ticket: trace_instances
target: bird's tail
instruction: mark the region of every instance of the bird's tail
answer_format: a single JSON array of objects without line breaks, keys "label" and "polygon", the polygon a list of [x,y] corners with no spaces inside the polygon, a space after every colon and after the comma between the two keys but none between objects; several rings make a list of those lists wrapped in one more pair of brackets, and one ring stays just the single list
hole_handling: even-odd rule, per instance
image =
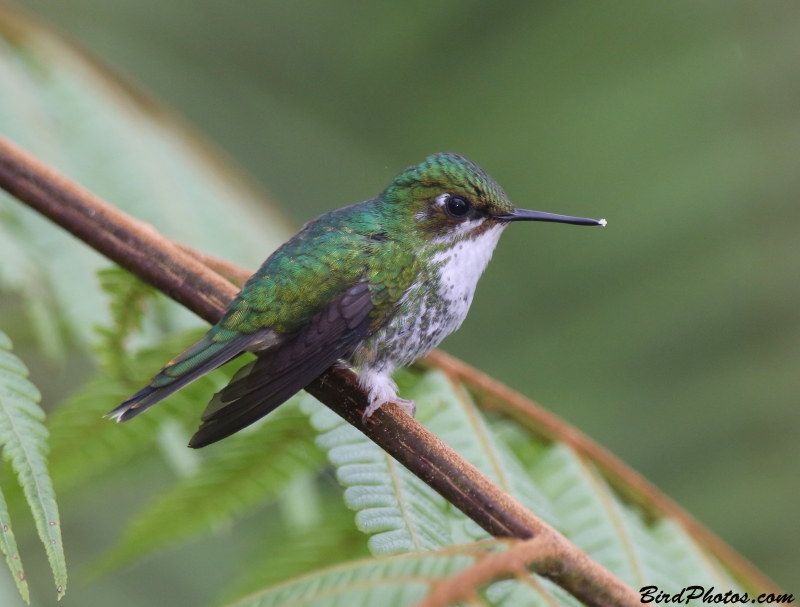
[{"label": "bird's tail", "polygon": [[151,381],[149,385],[139,391],[106,415],[120,422],[127,421],[151,407],[193,381],[238,356],[263,337],[256,334],[248,334],[230,330],[215,328],[208,332],[204,337],[166,365]]}]

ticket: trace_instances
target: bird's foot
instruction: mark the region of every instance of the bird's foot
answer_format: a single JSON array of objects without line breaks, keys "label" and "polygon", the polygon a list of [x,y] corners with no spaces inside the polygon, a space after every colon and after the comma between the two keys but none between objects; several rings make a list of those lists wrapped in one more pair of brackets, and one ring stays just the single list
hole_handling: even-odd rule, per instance
[{"label": "bird's foot", "polygon": [[415,417],[416,411],[416,406],[415,401],[408,399],[403,399],[399,397],[393,401],[391,401],[403,410],[412,417]]},{"label": "bird's foot", "polygon": [[416,413],[416,405],[413,400],[405,399],[396,396],[393,398],[382,402],[380,401],[370,403],[362,416],[362,423],[366,424],[367,419],[382,406],[389,403],[395,404],[412,417],[414,417]]},{"label": "bird's foot", "polygon": [[386,403],[393,403],[397,405],[406,412],[413,417],[416,411],[416,406],[414,401],[401,398],[397,396],[397,385],[391,380],[390,372],[386,371],[362,370],[359,374],[359,383],[369,394],[369,403],[362,416],[362,423],[366,423],[367,419],[379,408]]}]

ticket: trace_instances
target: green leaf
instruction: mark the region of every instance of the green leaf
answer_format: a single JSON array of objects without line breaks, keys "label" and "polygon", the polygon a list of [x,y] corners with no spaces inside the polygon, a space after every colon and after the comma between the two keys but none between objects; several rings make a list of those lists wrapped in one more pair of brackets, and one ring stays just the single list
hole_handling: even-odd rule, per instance
[{"label": "green leaf", "polygon": [[316,443],[327,452],[329,461],[336,467],[338,481],[345,487],[344,498],[348,507],[356,511],[356,525],[361,531],[370,534],[369,547],[373,554],[381,555],[434,549],[451,545],[454,541],[450,529],[452,523],[447,501],[417,478],[361,433],[306,393],[301,400],[301,409],[311,417],[311,424],[320,434]]},{"label": "green leaf", "polygon": [[[345,504],[357,511],[356,522],[359,529],[371,535],[368,546],[374,555],[382,555],[431,550],[488,537],[487,533],[469,520],[357,430],[307,394],[301,402],[301,407],[311,418],[312,424],[320,433],[318,444],[328,452],[328,458],[337,469],[337,477],[345,489]],[[417,403],[419,420],[468,460],[540,516],[553,523],[558,523],[547,497],[540,491],[509,447],[503,443],[487,423],[467,392],[438,370],[423,373],[405,372],[398,377],[403,396],[414,399]],[[510,592],[512,598],[521,592],[523,597],[545,603],[550,596],[547,590],[527,588]],[[506,600],[503,593],[499,604]],[[534,576],[535,585],[541,581]]]},{"label": "green leaf", "polygon": [[[230,605],[230,607],[316,607],[324,605],[346,605],[350,607],[369,607],[382,606],[403,607],[415,604],[427,595],[436,582],[456,574],[473,565],[478,559],[476,547],[462,547],[445,549],[434,553],[416,553],[357,561],[307,575],[253,595]],[[496,544],[490,543],[483,548],[488,549]]]},{"label": "green leaf", "polygon": [[[0,444],[3,450],[3,458],[11,463],[32,513],[39,536],[45,547],[54,576],[59,599],[66,590],[67,575],[60,528],[60,520],[54,492],[47,465],[47,431],[44,425],[45,414],[38,405],[40,393],[27,379],[28,371],[24,364],[11,353],[12,344],[6,335],[0,331]],[[27,601],[27,591],[21,569],[17,570],[14,562],[17,551],[10,529],[5,501],[0,502],[0,515],[3,519],[3,532],[8,527],[9,534],[4,533],[2,547],[23,596]]]},{"label": "green leaf", "polygon": [[318,469],[324,461],[324,454],[314,445],[314,435],[306,419],[290,401],[250,430],[238,433],[213,448],[211,456],[204,461],[196,474],[182,479],[160,495],[131,521],[120,544],[100,560],[98,571],[105,571],[148,555],[159,549],[216,529],[269,500],[300,474]]},{"label": "green leaf", "polygon": [[[502,541],[491,540],[442,549],[432,552],[380,557],[348,563],[307,575],[259,592],[237,602],[230,603],[227,607],[264,607],[342,605],[353,607],[379,605],[390,605],[397,607],[416,604],[431,592],[435,584],[466,570],[491,554],[503,552],[510,545]],[[525,581],[511,579],[490,583],[485,589],[471,588],[476,600],[467,603],[500,607],[528,607],[532,605],[544,607],[580,607],[581,603],[559,587],[545,579],[514,570],[503,573],[498,577],[513,575]]]},{"label": "green leaf", "polygon": [[0,492],[0,549],[6,557],[6,561],[22,598],[27,603],[29,603],[29,591],[15,539],[13,532],[11,528],[11,523],[5,499],[1,490]]},{"label": "green leaf", "polygon": [[[497,484],[500,488],[514,496],[521,503],[551,525],[559,527],[559,520],[547,498],[530,478],[518,458],[487,423],[485,416],[476,406],[466,389],[458,383],[453,381],[443,372],[433,370],[420,375],[417,381],[409,385],[404,395],[415,400],[419,411],[419,420],[431,431]],[[476,537],[487,537],[483,532]]]},{"label": "green leaf", "polygon": [[281,520],[276,522],[276,531],[260,539],[258,552],[247,557],[248,567],[225,597],[228,602],[288,579],[343,562],[370,556],[364,536],[354,525],[351,511],[344,506],[340,495],[334,495],[329,486],[324,488],[324,506],[319,520],[301,527],[293,527]]},{"label": "green leaf", "polygon": [[567,592],[548,580],[539,576],[529,575],[524,582],[516,580],[504,580],[490,585],[485,592],[486,600],[494,607],[527,607],[532,606],[551,607],[555,606],[570,607],[582,607],[583,604]]},{"label": "green leaf", "polygon": [[[98,272],[104,291],[110,296],[110,307],[113,324],[107,327],[95,327],[102,339],[95,349],[99,352],[100,368],[98,374],[60,406],[48,421],[51,434],[50,443],[54,457],[50,472],[59,490],[70,488],[112,467],[123,464],[159,444],[165,456],[172,452],[164,440],[174,440],[179,433],[175,423],[187,429],[196,424],[199,413],[212,394],[225,385],[240,362],[215,370],[168,398],[152,411],[138,419],[136,423],[114,424],[103,416],[147,383],[165,363],[205,334],[205,330],[189,330],[169,336],[151,347],[130,354],[128,341],[141,332],[145,314],[145,302],[156,293],[153,289],[123,269],[113,266]],[[185,443],[177,447],[185,450]]]},{"label": "green leaf", "polygon": [[[650,520],[638,507],[624,503],[595,469],[564,444],[550,444],[527,433],[513,421],[488,418],[477,409],[465,389],[439,371],[407,372],[399,377],[403,396],[416,399],[419,421],[544,520],[559,529],[570,540],[633,587],[654,584],[667,591],[677,591],[702,579],[719,587],[739,589],[715,559],[695,543],[678,524],[669,519]],[[345,490],[346,505],[356,510],[358,527],[371,535],[370,546],[374,554],[432,549],[431,536],[443,546],[486,536],[485,532],[441,503],[439,495],[426,495],[424,489],[409,493],[410,483],[402,484],[385,462],[391,459],[360,433],[307,395],[301,404],[320,433],[318,443],[327,450]],[[533,575],[529,584],[505,583],[490,591],[493,604],[511,605],[552,600],[560,604],[566,604],[545,581]],[[424,534],[429,530],[449,529],[451,533]],[[403,466],[393,465],[410,476]],[[392,544],[394,537],[403,540]]]},{"label": "green leaf", "polygon": [[28,320],[38,342],[46,356],[52,360],[62,360],[64,353],[63,332],[58,325],[58,312],[53,303],[53,293],[48,287],[41,268],[31,261],[11,233],[12,226],[3,225],[2,213],[0,215],[0,286],[12,292],[21,294],[26,303],[25,309]]},{"label": "green leaf", "polygon": [[671,519],[666,518],[657,522],[652,529],[652,534],[660,544],[660,549],[673,566],[679,578],[684,581],[690,580],[693,585],[713,586],[717,588],[736,590],[741,588],[714,557],[692,540],[688,533],[678,523]]},{"label": "green leaf", "polygon": [[49,419],[52,477],[60,491],[70,488],[114,467],[122,465],[151,450],[157,442],[161,425],[169,420],[180,420],[187,428],[196,427],[199,416],[212,394],[224,386],[240,363],[234,363],[209,373],[173,395],[131,423],[116,423],[103,416],[126,398],[149,382],[150,378],[169,360],[199,338],[205,332],[193,330],[180,333],[165,339],[156,346],[142,350],[129,359],[128,377],[124,380],[103,371],[63,403]]},{"label": "green leaf", "polygon": [[[357,512],[356,522],[360,530],[371,535],[369,545],[374,555],[384,555],[407,551],[431,550],[461,542],[488,537],[486,533],[452,507],[439,495],[362,434],[307,394],[301,405],[320,434],[317,443],[328,452],[328,458],[337,469],[337,478],[345,488],[345,504]],[[497,438],[464,389],[454,384],[442,372],[432,371],[421,374],[409,373],[399,376],[403,395],[416,400],[419,420],[451,447],[545,520],[557,522],[548,501],[537,488],[511,450]]]},{"label": "green leaf", "polygon": [[97,349],[100,356],[100,367],[107,373],[113,373],[122,379],[129,379],[129,357],[126,347],[130,337],[141,330],[145,312],[145,302],[156,295],[156,290],[117,265],[98,271],[102,290],[109,295],[112,324],[108,327],[96,327],[102,339]]},{"label": "green leaf", "polygon": [[694,544],[676,523],[667,519],[660,520],[657,525],[647,522],[639,510],[622,502],[592,465],[587,463],[568,447],[562,444],[553,446],[531,471],[532,476],[547,495],[560,514],[564,534],[574,543],[632,587],[637,588],[647,585],[656,585],[665,591],[676,592],[688,585],[702,583],[698,580],[725,580],[724,588],[734,590],[739,589],[730,579],[726,579],[718,564],[715,572],[712,558]]},{"label": "green leaf", "polygon": [[[119,208],[147,222],[172,239],[253,268],[291,234],[287,224],[266,197],[170,115],[120,81],[62,39],[26,19],[17,18],[5,8],[0,17],[0,133]],[[57,333],[37,332],[50,350],[57,349],[65,328],[85,348],[93,342],[93,326],[109,324],[106,298],[94,273],[109,264],[103,257],[77,242],[71,235],[5,193],[0,191],[0,288],[20,293],[33,308],[38,322],[47,317],[47,326]],[[165,314],[166,327],[185,328],[199,324],[196,318],[173,303]]]},{"label": "green leaf", "polygon": [[144,304],[147,298],[153,296],[157,293],[155,289],[127,271],[117,266],[113,266],[98,271],[101,287],[110,297],[110,310],[116,335],[123,340],[140,330],[145,311]]}]

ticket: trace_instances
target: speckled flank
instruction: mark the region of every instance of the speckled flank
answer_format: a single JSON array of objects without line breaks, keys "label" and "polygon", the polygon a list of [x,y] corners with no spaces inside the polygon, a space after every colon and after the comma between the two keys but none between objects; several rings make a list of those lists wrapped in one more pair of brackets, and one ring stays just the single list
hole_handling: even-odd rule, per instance
[{"label": "speckled flank", "polygon": [[454,239],[428,246],[423,254],[430,259],[415,282],[410,286],[396,306],[397,311],[383,326],[357,349],[352,358],[354,368],[359,373],[361,385],[370,391],[374,402],[398,402],[396,395],[387,391],[393,384],[386,382],[395,367],[408,365],[433,349],[448,335],[459,328],[466,316],[472,301],[478,280],[487,266],[506,224],[476,222],[472,232],[461,230]]}]

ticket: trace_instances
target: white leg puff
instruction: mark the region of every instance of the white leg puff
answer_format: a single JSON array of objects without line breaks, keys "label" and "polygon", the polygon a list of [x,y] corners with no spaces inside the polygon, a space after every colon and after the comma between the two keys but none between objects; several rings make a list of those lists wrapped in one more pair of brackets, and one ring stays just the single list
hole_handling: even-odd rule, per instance
[{"label": "white leg puff", "polygon": [[393,403],[397,405],[413,417],[416,412],[416,406],[413,400],[409,400],[398,397],[396,393],[397,387],[395,383],[391,378],[390,371],[379,371],[371,369],[365,369],[358,373],[358,381],[360,386],[369,393],[369,404],[362,417],[362,422],[365,422],[378,408],[387,403]]}]

